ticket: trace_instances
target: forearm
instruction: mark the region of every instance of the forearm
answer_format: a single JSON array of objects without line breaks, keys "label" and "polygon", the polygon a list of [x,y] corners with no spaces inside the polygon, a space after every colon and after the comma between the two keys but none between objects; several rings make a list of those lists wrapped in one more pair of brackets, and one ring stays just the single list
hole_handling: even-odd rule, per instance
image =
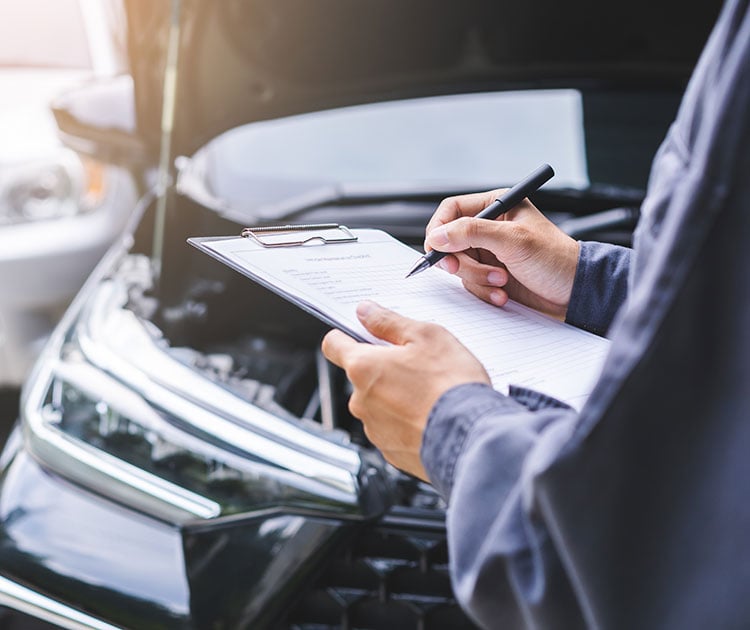
[{"label": "forearm", "polygon": [[595,242],[581,241],[579,258],[570,300],[565,321],[575,326],[602,335],[606,333],[617,312],[626,299],[627,295],[631,250],[620,246]]},{"label": "forearm", "polygon": [[452,577],[457,595],[464,606],[483,625],[496,628],[501,620],[508,627],[518,627],[522,617],[544,624],[540,615],[555,611],[555,627],[580,624],[580,618],[568,619],[564,616],[577,615],[570,588],[553,545],[543,524],[533,519],[532,479],[539,463],[562,444],[577,417],[572,409],[555,405],[532,410],[512,398],[504,396],[485,385],[474,384],[460,386],[444,394],[432,410],[422,446],[422,460],[430,479],[449,504],[447,522]]}]

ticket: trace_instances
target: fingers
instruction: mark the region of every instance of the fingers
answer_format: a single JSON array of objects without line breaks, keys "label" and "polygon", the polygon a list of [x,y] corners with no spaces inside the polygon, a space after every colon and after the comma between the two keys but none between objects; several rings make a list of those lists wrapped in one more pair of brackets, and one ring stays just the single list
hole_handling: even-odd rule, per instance
[{"label": "fingers", "polygon": [[442,268],[450,273],[458,275],[466,283],[490,286],[491,287],[502,287],[507,283],[509,276],[508,272],[506,268],[498,265],[497,260],[492,264],[487,264],[477,260],[473,256],[460,252],[443,259],[442,263],[450,258],[452,261],[449,266],[442,265]]},{"label": "fingers", "polygon": [[451,274],[456,274],[460,268],[460,264],[459,259],[457,255],[447,255],[439,261],[436,265],[437,266]]},{"label": "fingers", "polygon": [[[505,188],[483,192],[451,197],[444,199],[438,206],[435,212],[426,227],[426,235],[430,235],[431,231],[438,227],[466,216],[474,216],[491,203],[504,192]],[[430,245],[425,241],[425,250]]]},{"label": "fingers", "polygon": [[394,344],[402,345],[409,341],[413,338],[415,327],[418,323],[413,320],[400,315],[371,301],[364,301],[357,305],[357,315],[363,325],[374,335],[379,338]]},{"label": "fingers", "polygon": [[[414,338],[421,323],[402,316],[371,301],[364,301],[357,306],[357,316],[368,331],[377,337],[396,345],[402,345]],[[348,371],[353,363],[357,361],[360,354],[373,349],[369,344],[362,344],[340,330],[331,330],[324,337],[321,347],[324,354],[331,362]]]},{"label": "fingers", "polygon": [[474,248],[484,249],[492,252],[500,261],[505,262],[510,259],[515,260],[519,258],[528,246],[528,230],[520,224],[508,221],[500,221],[463,217],[452,222],[436,228],[430,232],[427,237],[425,247],[447,252],[460,252]]},{"label": "fingers", "polygon": [[339,367],[345,369],[349,363],[352,355],[356,352],[360,343],[342,331],[334,329],[328,332],[323,339],[321,348],[327,359]]},{"label": "fingers", "polygon": [[465,288],[473,294],[484,301],[499,307],[503,306],[507,303],[509,296],[506,290],[491,285],[471,283],[464,281]]},{"label": "fingers", "polygon": [[450,268],[443,266],[445,270],[460,277],[465,288],[473,294],[483,300],[496,306],[502,306],[506,304],[509,298],[506,287],[510,279],[509,271],[504,267],[496,264],[485,264],[464,253],[458,253],[445,258],[442,262],[450,258],[454,261]]}]

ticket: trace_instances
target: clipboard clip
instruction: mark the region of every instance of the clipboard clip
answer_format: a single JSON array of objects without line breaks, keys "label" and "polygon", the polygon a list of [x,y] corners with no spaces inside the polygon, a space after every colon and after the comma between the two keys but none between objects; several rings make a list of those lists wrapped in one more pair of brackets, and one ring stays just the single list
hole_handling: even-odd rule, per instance
[{"label": "clipboard clip", "polygon": [[324,244],[346,243],[357,241],[358,237],[346,226],[335,223],[322,223],[320,224],[293,224],[274,226],[246,227],[240,232],[242,237],[253,239],[262,246],[267,248],[299,246],[315,243]]}]

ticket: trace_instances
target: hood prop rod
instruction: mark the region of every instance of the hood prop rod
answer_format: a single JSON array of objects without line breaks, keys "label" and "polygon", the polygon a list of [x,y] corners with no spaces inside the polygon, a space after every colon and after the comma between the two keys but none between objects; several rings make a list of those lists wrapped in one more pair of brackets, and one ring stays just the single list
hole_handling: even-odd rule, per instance
[{"label": "hood prop rod", "polygon": [[178,69],[180,29],[181,0],[172,0],[163,89],[162,113],[161,118],[161,135],[157,185],[157,198],[154,225],[152,252],[152,265],[156,282],[159,282],[161,275],[168,192],[171,179],[171,144],[174,125]]}]

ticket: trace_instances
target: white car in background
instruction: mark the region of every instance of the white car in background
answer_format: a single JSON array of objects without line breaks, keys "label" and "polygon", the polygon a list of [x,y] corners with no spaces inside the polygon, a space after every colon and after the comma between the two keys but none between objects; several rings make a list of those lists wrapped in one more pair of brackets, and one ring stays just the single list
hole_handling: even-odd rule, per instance
[{"label": "white car in background", "polygon": [[57,320],[115,237],[121,232],[137,198],[136,184],[128,171],[87,159],[61,145],[50,104],[54,97],[81,83],[122,75],[121,80],[126,81],[122,42],[122,18],[115,3],[97,0],[0,0],[0,389],[18,387]]}]

